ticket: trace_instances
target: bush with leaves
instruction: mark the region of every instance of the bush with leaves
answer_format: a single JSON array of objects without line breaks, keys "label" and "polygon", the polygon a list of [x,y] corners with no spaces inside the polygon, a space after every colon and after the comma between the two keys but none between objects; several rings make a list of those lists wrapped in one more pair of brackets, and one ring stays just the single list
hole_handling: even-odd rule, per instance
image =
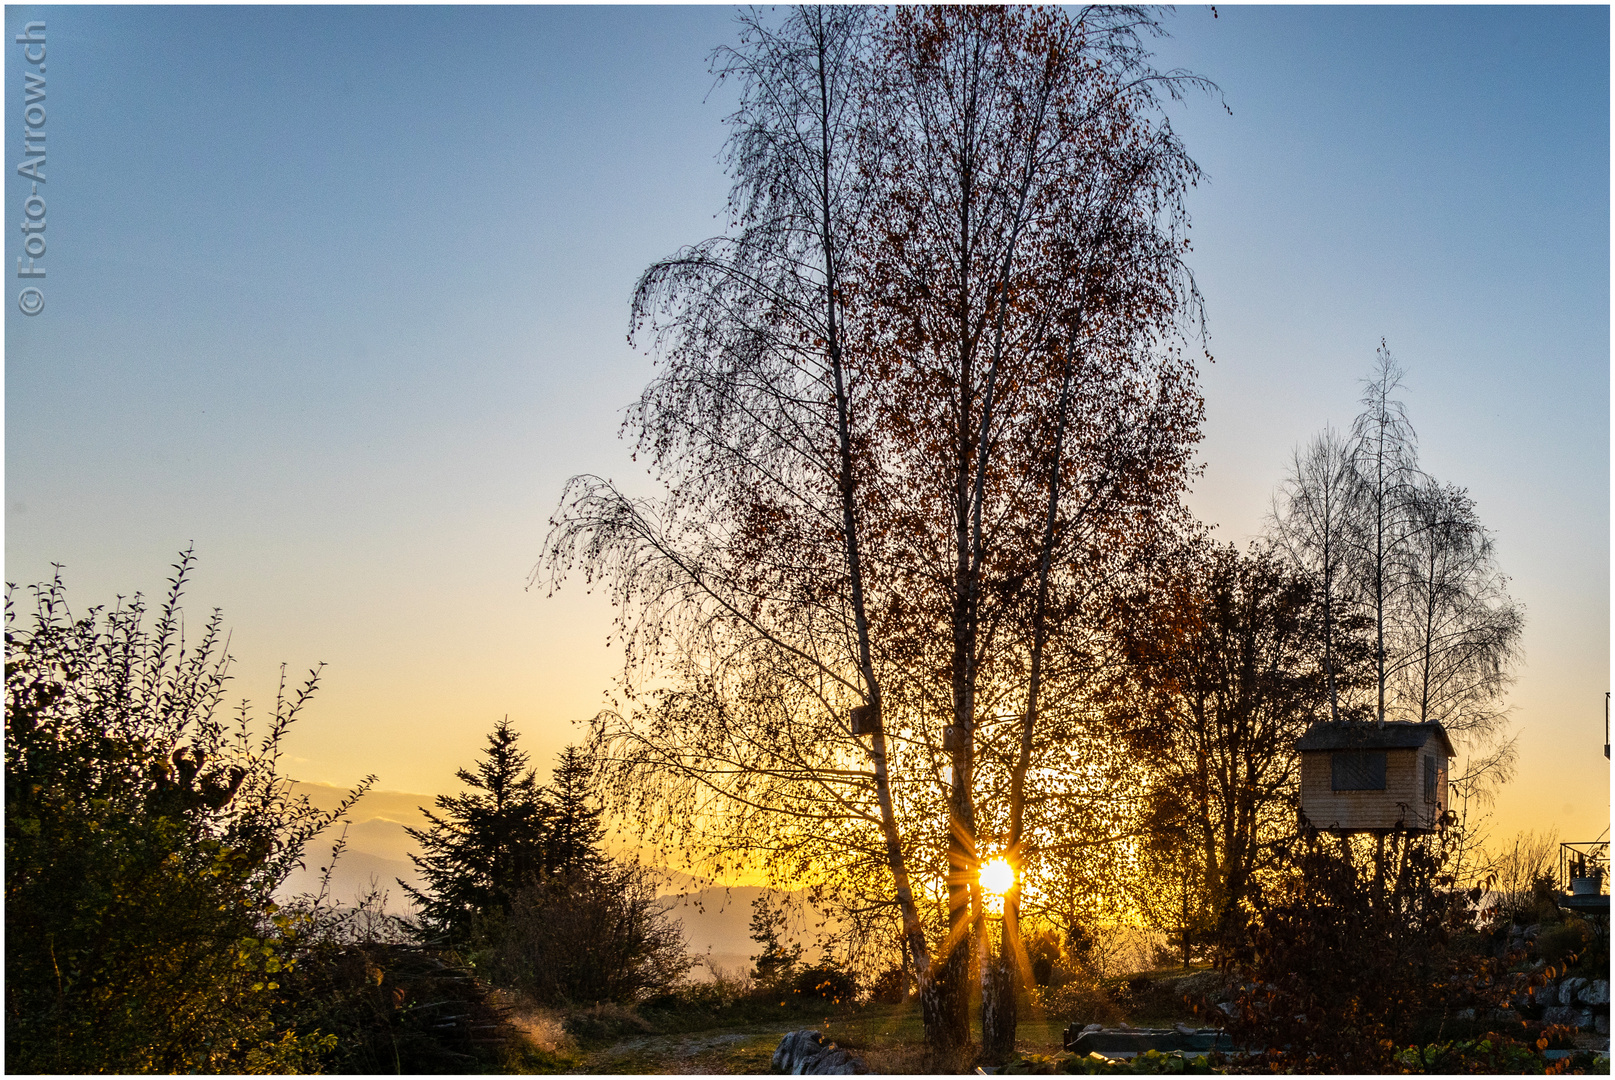
[{"label": "bush with leaves", "polygon": [[870,983],[868,997],[869,1003],[889,1004],[900,1004],[907,1001],[912,991],[913,979],[903,966],[894,966],[881,971]]},{"label": "bush with leaves", "polygon": [[826,957],[817,963],[798,972],[790,982],[791,993],[800,999],[817,999],[833,1004],[854,1003],[858,997],[858,982],[855,974]]},{"label": "bush with leaves", "polygon": [[1125,1014],[1112,997],[1092,978],[1077,978],[1052,986],[1037,987],[1032,992],[1032,1002],[1051,1019],[1067,1023],[1112,1025],[1125,1020]]},{"label": "bush with leaves", "polygon": [[1043,1055],[1017,1055],[1004,1065],[999,1072],[1010,1075],[1051,1075],[1200,1074],[1212,1074],[1227,1071],[1216,1066],[1212,1057],[1207,1055],[1186,1055],[1180,1052],[1165,1053],[1151,1049],[1129,1059],[1110,1059],[1098,1054],[1049,1056]]},{"label": "bush with leaves", "polygon": [[1440,837],[1390,837],[1384,876],[1343,842],[1339,847],[1314,832],[1291,851],[1289,873],[1257,892],[1246,937],[1228,956],[1230,973],[1239,987],[1229,1028],[1235,1044],[1266,1049],[1265,1066],[1282,1071],[1375,1073],[1397,1070],[1397,1049],[1450,1036],[1460,1015],[1484,1015],[1540,975],[1510,975],[1508,960],[1466,947],[1482,891],[1457,889],[1442,867],[1448,848]]},{"label": "bush with leaves", "polygon": [[1550,1062],[1543,1053],[1553,1043],[1565,1041],[1569,1031],[1548,1029],[1532,1040],[1524,1041],[1491,1031],[1478,1038],[1407,1047],[1393,1055],[1397,1072],[1442,1075],[1480,1074],[1484,1075],[1511,1074],[1520,1075],[1608,1073],[1608,1060],[1598,1061],[1596,1052],[1584,1051]]},{"label": "bush with leaves", "polygon": [[682,979],[693,964],[686,952],[681,925],[668,917],[665,903],[657,898],[654,881],[642,868],[607,864],[593,871],[578,871],[552,876],[523,888],[515,895],[509,914],[489,932],[486,944],[476,954],[477,971],[496,984],[516,989],[542,1004],[608,1002],[633,1003],[667,991]]},{"label": "bush with leaves", "polygon": [[369,780],[334,813],[316,811],[278,771],[283,737],[317,687],[318,670],[289,694],[284,679],[267,732],[255,735],[245,702],[231,723],[219,717],[229,675],[221,615],[215,610],[196,640],[185,639],[180,602],[193,560],[189,551],[181,556],[153,625],[141,596],[73,616],[60,575],[32,588],[32,613],[20,615],[13,585],[6,595],[6,1025],[6,1067],[15,1072],[308,1071],[332,1045],[328,1034],[294,1034],[273,1019],[297,945],[298,924],[271,899],[311,838],[342,814]]}]

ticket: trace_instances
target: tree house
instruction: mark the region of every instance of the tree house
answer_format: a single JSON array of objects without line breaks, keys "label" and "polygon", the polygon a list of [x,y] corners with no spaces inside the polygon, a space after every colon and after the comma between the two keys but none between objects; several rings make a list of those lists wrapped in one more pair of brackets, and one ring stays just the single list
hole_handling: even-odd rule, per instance
[{"label": "tree house", "polygon": [[1383,832],[1399,829],[1418,834],[1439,831],[1448,807],[1448,766],[1456,751],[1440,723],[1373,722],[1321,722],[1313,726],[1295,743],[1301,758],[1300,808],[1303,819],[1319,830],[1339,832]]}]

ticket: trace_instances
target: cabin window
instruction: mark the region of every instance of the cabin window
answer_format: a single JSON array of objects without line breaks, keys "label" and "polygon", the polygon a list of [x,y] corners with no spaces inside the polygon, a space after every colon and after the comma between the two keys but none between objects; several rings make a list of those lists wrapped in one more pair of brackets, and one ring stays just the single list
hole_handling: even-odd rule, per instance
[{"label": "cabin window", "polygon": [[1336,752],[1331,755],[1332,790],[1384,790],[1386,786],[1386,753],[1382,751],[1348,752]]},{"label": "cabin window", "polygon": [[1436,760],[1433,756],[1426,755],[1424,759],[1424,798],[1427,803],[1438,803],[1438,772]]}]

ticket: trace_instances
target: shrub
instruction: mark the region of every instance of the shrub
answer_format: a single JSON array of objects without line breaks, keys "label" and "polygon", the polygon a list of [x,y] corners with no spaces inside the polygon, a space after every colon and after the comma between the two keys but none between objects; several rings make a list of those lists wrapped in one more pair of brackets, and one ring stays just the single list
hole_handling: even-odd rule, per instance
[{"label": "shrub", "polygon": [[1174,974],[1156,977],[1140,974],[1126,980],[1109,983],[1106,992],[1122,1013],[1134,1021],[1190,1020],[1195,1015],[1193,1001],[1218,994],[1223,980],[1217,972],[1202,971],[1191,975]]},{"label": "shrub", "polygon": [[669,917],[648,875],[639,868],[607,865],[598,869],[553,877],[527,886],[514,894],[509,916],[487,927],[484,944],[474,955],[477,971],[497,985],[512,987],[541,1004],[604,1002],[634,1003],[674,987],[693,965],[684,948],[681,925]]},{"label": "shrub", "polygon": [[899,966],[885,969],[871,983],[869,997],[869,1001],[885,1004],[899,1004],[906,1001],[911,991],[912,979],[905,968]]},{"label": "shrub", "polygon": [[823,961],[801,971],[791,980],[791,992],[799,998],[820,999],[834,1004],[849,1003],[856,1001],[858,989],[856,977],[853,973],[832,962]]},{"label": "shrub", "polygon": [[1131,1059],[1114,1060],[1098,1055],[1073,1055],[1049,1056],[1035,1054],[1018,1056],[1003,1067],[1001,1073],[1015,1075],[1048,1075],[1065,1074],[1088,1075],[1149,1074],[1208,1074],[1225,1071],[1216,1067],[1208,1055],[1188,1055],[1149,1050]]},{"label": "shrub", "polygon": [[1484,1074],[1542,1074],[1550,1071],[1583,1073],[1608,1071],[1607,1060],[1600,1069],[1595,1052],[1585,1051],[1549,1064],[1541,1053],[1557,1041],[1562,1041],[1563,1032],[1551,1029],[1541,1034],[1534,1042],[1524,1042],[1492,1031],[1474,1039],[1407,1047],[1394,1055],[1395,1071],[1407,1073],[1419,1072],[1439,1075]]},{"label": "shrub", "polygon": [[60,576],[33,588],[32,616],[19,618],[10,586],[6,598],[6,1066],[17,1072],[306,1071],[332,1046],[329,1035],[288,1031],[274,1019],[288,968],[295,966],[298,923],[270,899],[310,839],[338,816],[315,811],[277,771],[282,738],[318,685],[317,671],[293,694],[280,693],[267,734],[254,736],[245,704],[231,724],[219,718],[229,666],[219,612],[205,622],[199,640],[185,640],[180,601],[193,558],[185,552],[152,627],[141,597],[72,617]]},{"label": "shrub", "polygon": [[1571,958],[1580,956],[1595,937],[1594,931],[1584,920],[1568,918],[1565,922],[1543,929],[1537,939],[1537,951],[1540,958],[1555,966],[1567,961],[1574,962]]},{"label": "shrub", "polygon": [[642,1009],[684,1010],[691,1009],[716,1013],[759,998],[767,999],[773,995],[772,989],[761,986],[751,976],[708,964],[709,979],[701,981],[686,981],[643,1002]]},{"label": "shrub", "polygon": [[1074,979],[1056,986],[1035,988],[1032,993],[1034,1003],[1046,1011],[1050,1018],[1070,1023],[1087,1024],[1113,1024],[1123,1019],[1125,1015],[1112,999],[1094,980]]},{"label": "shrub", "polygon": [[1471,926],[1481,890],[1458,891],[1443,873],[1440,840],[1403,839],[1400,857],[1391,853],[1392,880],[1376,888],[1373,871],[1326,847],[1315,834],[1293,852],[1284,874],[1255,894],[1248,936],[1230,955],[1230,970],[1240,986],[1230,1029],[1236,1044],[1269,1048],[1267,1065],[1276,1070],[1369,1073],[1395,1071],[1394,1050],[1435,1036],[1442,1019],[1468,1007],[1482,1013],[1499,1004],[1519,980],[1505,975],[1498,960],[1452,944],[1454,934]]}]

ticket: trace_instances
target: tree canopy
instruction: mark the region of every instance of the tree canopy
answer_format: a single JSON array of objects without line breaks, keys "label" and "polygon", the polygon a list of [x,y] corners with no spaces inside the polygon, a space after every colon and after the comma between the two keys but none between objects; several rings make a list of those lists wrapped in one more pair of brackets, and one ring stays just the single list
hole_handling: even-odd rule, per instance
[{"label": "tree canopy", "polygon": [[[986,821],[1007,823],[1041,761],[1076,727],[1050,728],[1064,695],[1081,692],[1082,610],[1108,577],[1143,560],[1152,538],[1177,528],[1202,408],[1188,354],[1199,299],[1186,269],[1183,192],[1199,175],[1160,112],[1161,100],[1204,81],[1150,69],[1144,40],[1159,29],[1148,15],[1120,10],[918,9],[891,13],[802,8],[775,25],[748,17],[740,46],[719,53],[719,71],[743,89],[730,144],[732,230],[651,267],[635,296],[635,321],[661,364],[629,424],[667,490],[663,499],[629,499],[599,477],[570,483],[537,574],[556,585],[574,566],[605,579],[620,606],[626,655],[624,709],[597,718],[592,746],[604,794],[654,839],[703,853],[708,870],[750,858],[784,879],[812,879],[864,925],[897,928],[936,1042],[964,1040],[964,943],[981,937],[977,864]],[[1026,659],[1040,633],[1042,704],[1027,708]],[[1014,797],[999,779],[1020,776]]]}]

